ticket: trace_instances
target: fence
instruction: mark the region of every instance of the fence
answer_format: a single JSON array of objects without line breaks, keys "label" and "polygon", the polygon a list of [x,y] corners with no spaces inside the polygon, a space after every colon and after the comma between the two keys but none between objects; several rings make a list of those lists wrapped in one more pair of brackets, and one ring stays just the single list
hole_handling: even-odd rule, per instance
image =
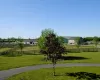
[{"label": "fence", "polygon": [[67,52],[72,53],[85,52],[100,52],[100,48],[77,48],[75,49],[67,49]]},{"label": "fence", "polygon": [[[6,54],[10,55],[8,54],[12,55],[16,54],[17,55],[23,54],[28,55],[40,55],[40,53],[41,55],[40,50],[36,50],[24,51],[21,53],[20,51],[16,51],[16,50],[11,49],[0,53],[0,55],[6,55]],[[87,52],[100,52],[100,48],[78,48],[74,49],[66,49],[66,52],[70,53],[74,53]]]}]

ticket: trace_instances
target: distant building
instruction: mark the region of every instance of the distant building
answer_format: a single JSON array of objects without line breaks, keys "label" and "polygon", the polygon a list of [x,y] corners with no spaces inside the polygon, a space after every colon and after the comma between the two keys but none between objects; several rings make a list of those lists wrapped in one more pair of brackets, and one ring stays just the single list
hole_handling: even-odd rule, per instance
[{"label": "distant building", "polygon": [[[24,44],[35,45],[37,44],[37,39],[23,39],[23,42]],[[7,45],[12,44],[16,44],[17,42],[17,40],[10,40],[7,39],[0,41],[0,44],[9,44]]]},{"label": "distant building", "polygon": [[23,43],[25,44],[36,45],[37,43],[37,39],[23,39]]},{"label": "distant building", "polygon": [[[76,43],[75,39],[78,37],[67,36],[63,36],[66,40],[67,38],[67,44],[70,45],[75,45]],[[83,38],[81,37],[80,37],[81,39]]]}]

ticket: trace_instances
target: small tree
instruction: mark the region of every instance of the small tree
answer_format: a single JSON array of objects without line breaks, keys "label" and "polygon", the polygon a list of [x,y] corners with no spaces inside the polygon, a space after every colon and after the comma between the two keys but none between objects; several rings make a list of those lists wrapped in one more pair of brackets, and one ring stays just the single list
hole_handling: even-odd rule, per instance
[{"label": "small tree", "polygon": [[17,42],[18,46],[20,49],[21,53],[23,53],[24,43],[23,44],[23,39],[22,38],[18,38]]},{"label": "small tree", "polygon": [[93,41],[94,42],[96,49],[99,42],[99,38],[95,36],[93,40]]},{"label": "small tree", "polygon": [[77,48],[79,48],[80,47],[82,43],[82,39],[80,37],[76,37],[76,40],[75,38]]},{"label": "small tree", "polygon": [[[54,34],[52,34],[54,33],[50,34],[45,37],[46,41],[44,43],[44,47],[45,45],[46,49],[41,49],[41,52],[45,54],[49,54],[50,60],[52,61],[53,67],[53,74],[55,77],[55,66],[57,61],[59,57],[59,55],[61,55],[61,54],[65,52],[65,48],[63,47],[59,41],[58,37]],[[60,57],[61,57],[61,56],[60,56]]]},{"label": "small tree", "polygon": [[[41,50],[46,50],[46,46],[44,44],[46,40],[46,38],[44,38],[50,34],[54,33],[54,30],[49,28],[47,29],[42,30],[40,38],[38,40],[38,45]],[[49,58],[49,54],[45,52],[46,53],[42,53],[46,55],[47,55],[47,61]]]},{"label": "small tree", "polygon": [[0,49],[2,45],[2,38],[0,38]]}]

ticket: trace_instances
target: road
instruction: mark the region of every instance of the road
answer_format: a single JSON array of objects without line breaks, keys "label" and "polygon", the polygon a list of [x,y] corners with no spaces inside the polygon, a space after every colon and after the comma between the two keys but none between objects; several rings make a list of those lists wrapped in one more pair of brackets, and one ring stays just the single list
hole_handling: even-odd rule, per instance
[{"label": "road", "polygon": [[[6,70],[0,71],[0,80],[4,80],[9,77],[14,75],[17,74],[28,71],[41,69],[42,68],[52,68],[52,64],[46,64],[44,65],[29,66],[25,67],[10,69],[11,70]],[[69,63],[65,64],[57,64],[56,67],[70,67],[79,66],[83,66],[84,67],[85,66],[89,66],[100,67],[100,64],[86,63]]]}]

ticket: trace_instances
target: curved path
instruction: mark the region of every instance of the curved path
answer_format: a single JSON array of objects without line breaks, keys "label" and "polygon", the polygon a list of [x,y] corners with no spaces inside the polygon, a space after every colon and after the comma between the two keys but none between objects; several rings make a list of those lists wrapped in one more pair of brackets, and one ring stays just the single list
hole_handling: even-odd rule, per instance
[{"label": "curved path", "polygon": [[[13,75],[17,74],[28,71],[32,70],[36,70],[42,68],[51,68],[52,66],[52,64],[44,64],[46,65],[42,65],[30,66],[18,68],[8,70],[0,71],[0,80],[3,80]],[[91,66],[100,67],[100,64],[86,63],[69,63],[67,64],[57,64],[56,67],[67,67],[80,66]]]}]

